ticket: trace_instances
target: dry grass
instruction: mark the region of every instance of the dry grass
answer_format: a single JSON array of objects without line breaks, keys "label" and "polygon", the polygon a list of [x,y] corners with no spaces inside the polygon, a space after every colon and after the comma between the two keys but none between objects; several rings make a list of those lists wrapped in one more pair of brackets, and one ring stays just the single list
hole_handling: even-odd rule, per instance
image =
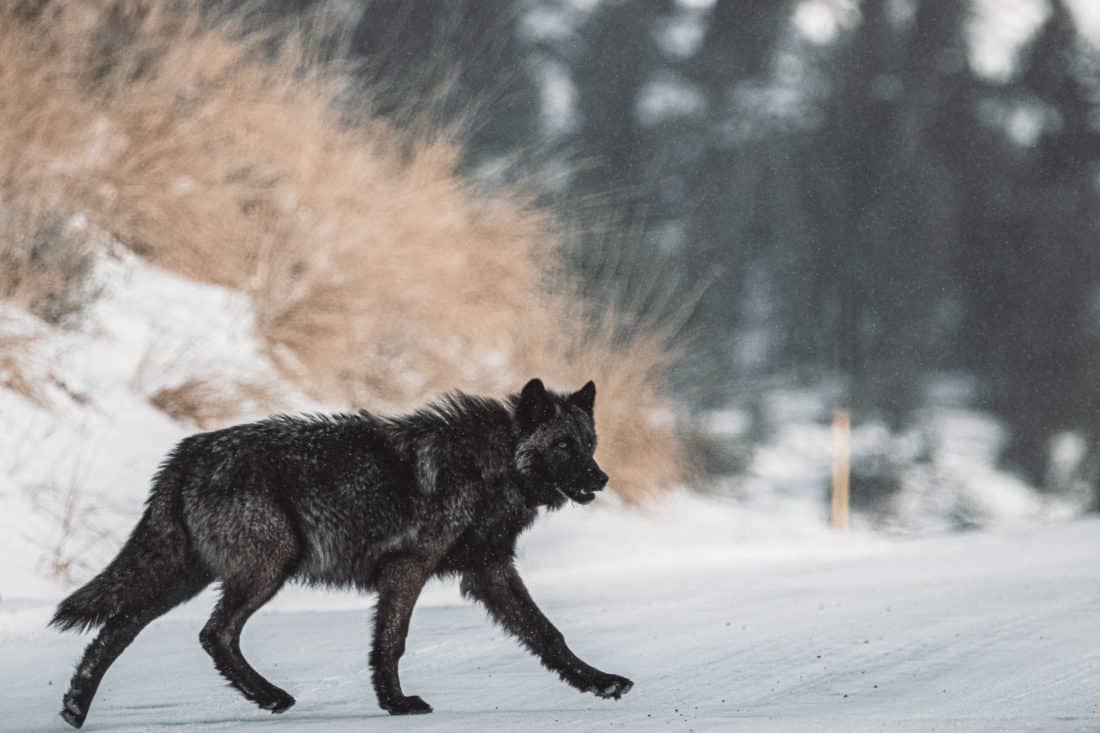
[{"label": "dry grass", "polygon": [[317,397],[364,406],[402,408],[451,387],[503,394],[536,374],[565,389],[595,378],[602,459],[622,495],[638,499],[681,478],[684,462],[663,380],[668,360],[667,340],[658,332],[639,330],[626,339],[613,315],[592,326],[560,264],[560,238],[549,218],[518,195],[480,191],[455,173],[461,150],[450,135],[400,132],[363,111],[335,105],[343,88],[338,70],[313,64],[308,40],[291,36],[272,54],[260,36],[241,34],[230,22],[204,23],[192,4],[134,0],[50,2],[34,22],[0,13],[0,198],[44,210],[80,211],[140,254],[188,276],[244,290],[255,300],[260,332],[281,367]]},{"label": "dry grass", "polygon": [[48,535],[26,536],[28,540],[42,551],[39,562],[44,575],[70,586],[89,577],[99,569],[105,551],[112,553],[123,540],[107,527],[117,524],[112,509],[86,495],[74,478],[64,483],[49,482],[25,487],[35,511],[51,521],[54,530]]},{"label": "dry grass", "polygon": [[5,207],[0,199],[0,299],[18,305],[51,324],[58,325],[70,321],[94,295],[88,284],[93,262],[91,250],[83,236],[58,216],[47,213],[37,213]]},{"label": "dry grass", "polygon": [[225,426],[241,414],[270,412],[278,403],[272,389],[258,382],[239,382],[227,383],[206,379],[190,378],[175,386],[161,388],[148,398],[153,405],[175,419],[189,421],[202,430]]},{"label": "dry grass", "polygon": [[27,374],[26,363],[34,337],[31,335],[0,332],[0,388],[10,390],[42,408],[48,404],[43,384]]}]

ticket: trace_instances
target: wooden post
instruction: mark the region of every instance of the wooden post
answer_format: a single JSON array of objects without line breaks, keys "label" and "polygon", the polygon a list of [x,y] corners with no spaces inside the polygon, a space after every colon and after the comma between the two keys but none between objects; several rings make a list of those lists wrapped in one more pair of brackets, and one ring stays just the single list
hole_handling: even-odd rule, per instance
[{"label": "wooden post", "polygon": [[833,464],[832,487],[832,526],[837,529],[844,530],[848,529],[850,477],[850,414],[843,410],[835,410],[833,421]]}]

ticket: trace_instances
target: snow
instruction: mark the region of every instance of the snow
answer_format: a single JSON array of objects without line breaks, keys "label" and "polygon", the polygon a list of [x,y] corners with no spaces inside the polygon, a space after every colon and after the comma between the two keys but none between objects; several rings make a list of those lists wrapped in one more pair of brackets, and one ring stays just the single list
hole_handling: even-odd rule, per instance
[{"label": "snow", "polygon": [[[204,596],[150,626],[108,673],[84,729],[92,731],[221,730],[251,723],[273,731],[401,730],[406,731],[624,730],[737,731],[1095,731],[1100,719],[1095,680],[1100,668],[1100,631],[1094,616],[1100,597],[1100,566],[1095,562],[1100,520],[996,533],[973,533],[868,545],[854,536],[831,535],[840,553],[821,543],[819,557],[757,563],[699,553],[710,561],[650,563],[677,542],[659,534],[646,558],[629,545],[607,557],[597,541],[588,558],[571,541],[617,535],[612,510],[574,510],[527,541],[520,563],[531,590],[580,656],[604,670],[632,677],[636,688],[621,701],[603,701],[568,689],[488,621],[482,611],[450,593],[429,594],[414,615],[401,675],[407,693],[422,695],[436,709],[432,715],[390,719],[376,707],[365,666],[370,624],[364,610],[262,611],[245,631],[244,650],[254,665],[297,697],[298,705],[277,718],[258,710],[220,682],[196,639],[212,599]],[[0,730],[28,732],[64,729],[56,714],[72,665],[87,640],[46,630],[30,620],[36,609],[5,611],[0,622],[0,688],[5,690]]]}]

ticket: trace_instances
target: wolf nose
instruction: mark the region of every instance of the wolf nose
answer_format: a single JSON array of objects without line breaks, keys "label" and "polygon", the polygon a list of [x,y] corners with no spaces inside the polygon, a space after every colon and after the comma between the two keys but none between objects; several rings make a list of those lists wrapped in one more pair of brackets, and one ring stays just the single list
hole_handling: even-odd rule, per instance
[{"label": "wolf nose", "polygon": [[595,468],[589,471],[597,486],[601,489],[607,485],[609,478],[600,468]]}]

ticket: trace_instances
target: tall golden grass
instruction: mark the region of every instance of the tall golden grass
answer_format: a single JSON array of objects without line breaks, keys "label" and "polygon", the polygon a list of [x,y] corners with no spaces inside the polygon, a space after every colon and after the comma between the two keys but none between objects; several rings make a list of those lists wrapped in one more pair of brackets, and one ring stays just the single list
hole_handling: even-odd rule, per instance
[{"label": "tall golden grass", "polygon": [[245,291],[255,303],[259,331],[280,368],[319,398],[357,405],[402,409],[433,393],[454,388],[497,394],[517,389],[527,377],[538,375],[563,389],[596,380],[600,456],[621,496],[633,501],[657,492],[681,479],[686,464],[665,382],[669,358],[668,338],[657,330],[626,329],[614,313],[593,318],[561,264],[561,239],[553,219],[519,192],[484,191],[457,174],[461,137],[423,125],[416,131],[399,130],[370,114],[369,105],[349,106],[340,67],[315,62],[315,45],[301,33],[246,34],[233,19],[205,20],[194,3],[148,0],[48,2],[37,14],[10,8],[0,12],[0,199],[25,210],[79,212],[149,260],[185,275]]}]

